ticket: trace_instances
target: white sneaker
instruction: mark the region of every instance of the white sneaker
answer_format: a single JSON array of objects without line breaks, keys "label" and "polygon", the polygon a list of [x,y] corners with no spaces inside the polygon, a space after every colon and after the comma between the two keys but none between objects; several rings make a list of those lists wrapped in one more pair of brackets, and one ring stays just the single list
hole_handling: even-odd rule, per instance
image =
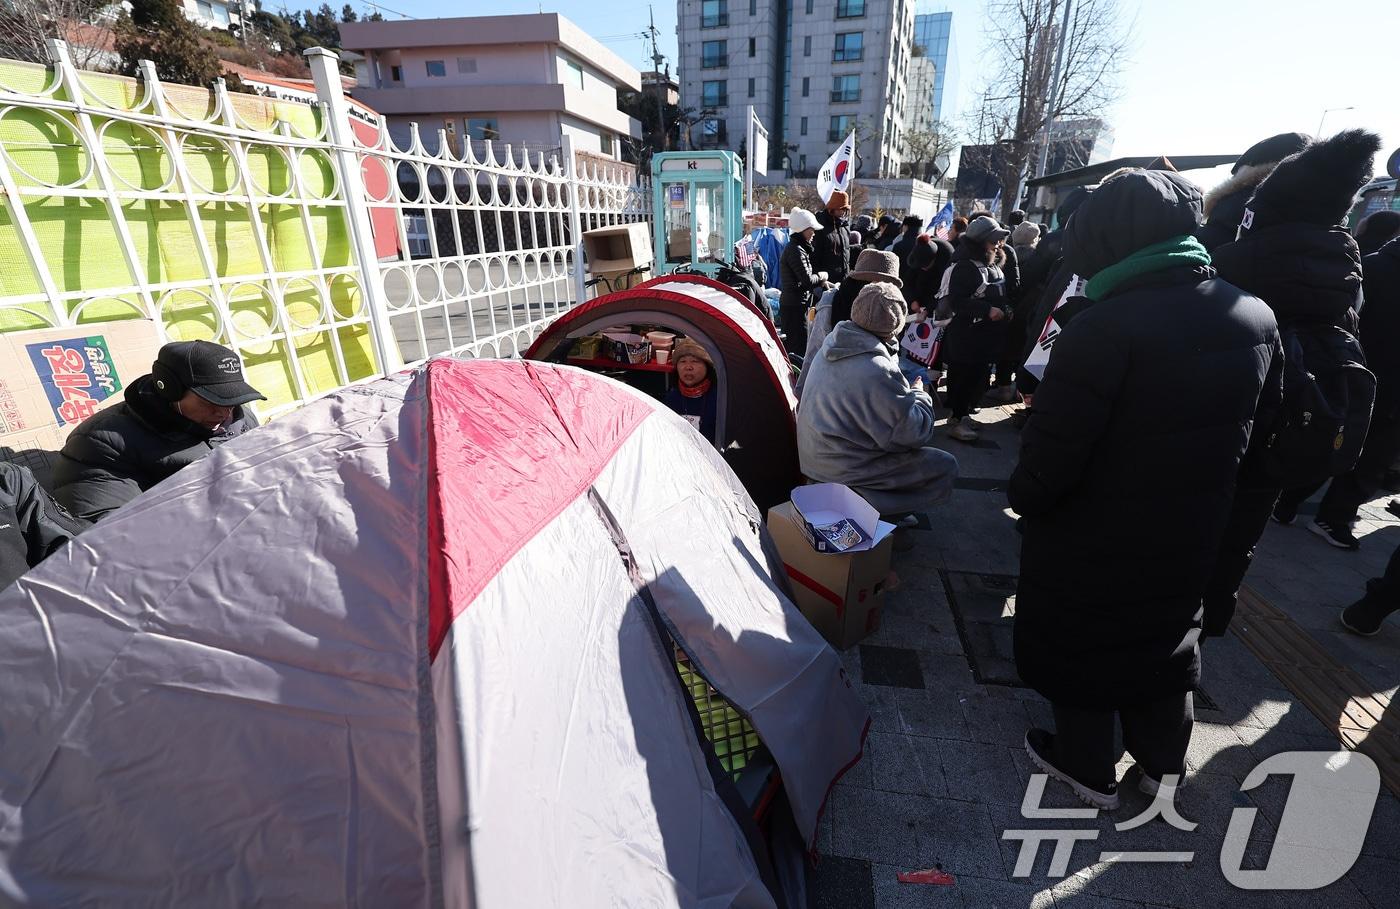
[{"label": "white sneaker", "polygon": [[947,426],[949,437],[955,440],[966,442],[976,442],[979,438],[979,434],[976,430],[970,418],[949,418]]}]

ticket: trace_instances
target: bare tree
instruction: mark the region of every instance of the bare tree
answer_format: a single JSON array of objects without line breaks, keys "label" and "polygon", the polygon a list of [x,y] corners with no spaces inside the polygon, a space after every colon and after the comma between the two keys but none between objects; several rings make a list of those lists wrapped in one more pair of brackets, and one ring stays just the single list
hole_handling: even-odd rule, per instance
[{"label": "bare tree", "polygon": [[[1117,96],[1116,78],[1129,45],[1129,29],[1124,27],[1116,0],[989,0],[986,11],[988,41],[983,70],[992,74],[980,95],[980,102],[966,124],[974,148],[965,148],[965,163],[991,171],[1002,187],[1002,216],[1018,205],[1017,191],[1045,136],[1047,125],[1054,121],[1101,119]],[[1058,80],[1054,78],[1060,42],[1064,42]],[[1067,29],[1063,22],[1067,3],[1071,4]]]},{"label": "bare tree", "polygon": [[935,182],[942,177],[948,166],[946,159],[958,146],[959,139],[956,129],[945,121],[935,121],[926,130],[914,130],[906,133],[903,139],[905,164],[911,177],[928,182]]},{"label": "bare tree", "polygon": [[97,16],[110,4],[109,0],[0,0],[0,56],[43,64],[51,63],[47,48],[48,39],[59,38],[68,42],[71,59],[81,69],[104,68],[112,53],[113,19]]}]

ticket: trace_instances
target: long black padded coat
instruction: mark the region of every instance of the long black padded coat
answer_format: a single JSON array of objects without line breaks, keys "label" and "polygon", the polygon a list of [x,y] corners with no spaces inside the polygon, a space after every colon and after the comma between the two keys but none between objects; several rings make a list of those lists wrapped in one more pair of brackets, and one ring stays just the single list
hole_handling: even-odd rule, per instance
[{"label": "long black padded coat", "polygon": [[[1132,278],[1076,317],[1058,341],[1022,436],[1021,457],[1008,486],[1010,505],[1025,518],[1014,636],[1017,669],[1024,681],[1052,701],[1101,710],[1189,691],[1198,683],[1202,589],[1228,516],[1237,469],[1250,437],[1256,405],[1275,406],[1281,396],[1282,352],[1274,316],[1264,303],[1216,277],[1210,267],[1183,266]],[[1140,172],[1118,178],[1096,192],[1070,224],[1068,243],[1075,272],[1091,275],[1148,245],[1192,231],[1200,193],[1175,174]]]}]

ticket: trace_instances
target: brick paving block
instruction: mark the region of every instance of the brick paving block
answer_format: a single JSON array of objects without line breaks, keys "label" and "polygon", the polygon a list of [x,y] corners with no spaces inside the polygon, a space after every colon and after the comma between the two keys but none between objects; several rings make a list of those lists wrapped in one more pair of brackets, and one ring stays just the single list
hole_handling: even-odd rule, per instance
[{"label": "brick paving block", "polygon": [[[1378,798],[1372,817],[1366,840],[1363,846],[1363,854],[1375,855],[1400,860],[1400,800],[1383,787]],[[1400,877],[1395,877],[1394,882],[1396,891],[1400,893]]]},{"label": "brick paving block", "polygon": [[809,909],[874,909],[875,903],[870,861],[834,856],[822,856],[815,869],[808,872]]},{"label": "brick paving block", "polygon": [[945,740],[937,740],[948,797],[990,805],[1019,806],[1025,796],[1026,779],[1017,767],[1012,750],[1001,745]]},{"label": "brick paving block", "polygon": [[925,799],[917,820],[918,848],[918,868],[940,866],[951,874],[997,879],[1004,878],[1005,874],[998,841],[999,831],[993,830],[987,808],[981,805],[947,799]]},{"label": "brick paving block", "polygon": [[1258,761],[1243,740],[1239,737],[1231,726],[1196,720],[1187,754],[1187,767],[1189,775],[1207,772],[1224,775],[1240,781],[1251,771]]},{"label": "brick paving block", "polygon": [[999,698],[994,698],[978,693],[960,699],[960,704],[967,722],[971,738],[975,741],[1013,746],[1023,745],[1026,732],[1030,725],[1030,718],[1023,703]]},{"label": "brick paving block", "polygon": [[1247,718],[1241,723],[1266,729],[1273,733],[1287,733],[1306,736],[1331,735],[1330,730],[1304,705],[1288,694],[1283,697],[1265,697],[1256,702]]},{"label": "brick paving block", "polygon": [[876,909],[960,909],[965,905],[962,891],[966,877],[958,877],[954,885],[901,884],[896,877],[899,872],[925,869],[875,863],[871,866]]},{"label": "brick paving block", "polygon": [[927,737],[963,740],[969,740],[968,726],[962,712],[957,692],[936,689],[924,692],[905,690],[895,690],[895,697],[899,725],[894,731]]},{"label": "brick paving block", "polygon": [[1393,854],[1389,856],[1368,855],[1363,853],[1344,879],[1355,887],[1374,909],[1390,909],[1397,904],[1397,895],[1400,891],[1400,861],[1396,860]]},{"label": "brick paving block", "polygon": [[965,655],[960,649],[954,653],[946,653],[921,651],[920,656],[927,688],[938,689],[958,692],[964,695],[981,689]]},{"label": "brick paving block", "polygon": [[911,867],[920,859],[917,832],[920,815],[925,812],[927,799],[869,789],[847,786],[838,786],[833,789],[830,801],[835,809],[832,837],[832,854],[848,858],[883,861]]},{"label": "brick paving block", "polygon": [[863,683],[867,685],[879,685],[891,687],[923,690],[925,685],[918,651],[909,648],[862,644],[859,648]]},{"label": "brick paving block", "polygon": [[872,733],[867,740],[867,758],[871,766],[870,787],[891,792],[900,792],[927,796],[946,797],[948,793],[941,758],[938,740],[923,737]]}]

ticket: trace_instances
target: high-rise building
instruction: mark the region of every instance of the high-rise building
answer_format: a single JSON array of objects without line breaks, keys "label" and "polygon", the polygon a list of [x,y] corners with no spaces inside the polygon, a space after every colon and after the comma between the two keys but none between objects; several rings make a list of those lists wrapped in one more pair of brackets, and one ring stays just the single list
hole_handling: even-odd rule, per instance
[{"label": "high-rise building", "polygon": [[699,119],[690,132],[693,146],[739,149],[746,137],[746,110],[750,104],[769,133],[770,168],[810,177],[852,129],[856,130],[861,175],[873,178],[897,176],[899,170],[913,55],[913,0],[678,0],[678,29],[682,107],[694,108]]},{"label": "high-rise building", "polygon": [[[958,63],[956,49],[953,39],[953,12],[938,12],[918,13],[915,18],[914,34],[915,54],[930,59],[933,63],[933,82],[929,89],[932,95],[932,120],[950,122],[958,117]],[[927,5],[927,0],[921,0],[920,7]]]}]

